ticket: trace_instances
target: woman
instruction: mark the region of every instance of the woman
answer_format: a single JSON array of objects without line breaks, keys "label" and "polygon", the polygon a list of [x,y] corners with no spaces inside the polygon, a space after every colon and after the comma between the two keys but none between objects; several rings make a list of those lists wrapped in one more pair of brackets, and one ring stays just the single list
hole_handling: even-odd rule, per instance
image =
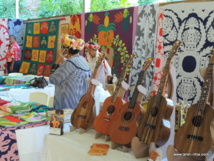
[{"label": "woman", "polygon": [[[85,48],[87,49],[86,56],[86,60],[87,60],[92,71],[93,72],[96,65],[96,62],[100,54],[100,52],[98,51],[100,47],[99,45],[93,42],[90,42],[85,44]],[[95,79],[99,80],[99,81],[102,85],[105,90],[106,85],[111,78],[112,78],[111,69],[107,61],[106,60],[105,58],[99,68],[98,75],[97,73],[97,78]]]},{"label": "woman", "polygon": [[[91,71],[89,66],[85,58],[80,55],[79,54],[80,50],[83,49],[84,45],[84,41],[82,39],[78,39],[74,37],[66,35],[62,41],[62,46],[64,49],[60,51],[55,63],[52,68],[52,73],[49,78],[50,82],[54,84],[55,86],[55,92],[54,109],[61,109],[70,108],[74,109],[78,105],[79,101],[83,94],[85,94],[89,85],[85,78],[87,78],[91,76]],[[64,61],[64,53],[67,60]],[[61,64],[59,63],[64,62]]]}]

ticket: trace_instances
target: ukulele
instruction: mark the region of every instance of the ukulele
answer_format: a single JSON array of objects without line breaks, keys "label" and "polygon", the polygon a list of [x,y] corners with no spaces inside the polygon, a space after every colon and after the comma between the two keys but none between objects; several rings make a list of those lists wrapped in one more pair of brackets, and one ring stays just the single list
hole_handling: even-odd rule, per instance
[{"label": "ukulele", "polygon": [[[91,126],[93,123],[95,115],[94,111],[94,107],[95,101],[93,95],[94,97],[94,91],[96,86],[90,82],[89,87],[87,91],[81,98],[78,105],[77,106],[74,110],[71,117],[71,123],[73,127],[77,128],[81,128],[86,130],[87,128],[91,127]],[[96,64],[92,77],[92,79],[95,79],[97,75],[98,69],[102,62],[104,57],[105,57],[105,54],[100,54],[98,59],[96,63]]]},{"label": "ukulele", "polygon": [[137,131],[137,127],[136,123],[139,115],[141,112],[141,107],[139,102],[137,102],[137,98],[139,93],[137,86],[142,84],[142,81],[144,77],[147,70],[151,64],[153,60],[153,58],[148,58],[144,64],[143,68],[142,69],[139,74],[138,80],[136,85],[132,96],[130,100],[132,100],[130,102],[126,102],[121,109],[119,115],[110,128],[110,130],[109,134],[112,141],[119,144],[124,145],[129,144],[134,136],[135,136]]},{"label": "ukulele", "polygon": [[[207,98],[211,84],[212,80],[213,67],[214,63],[214,48],[213,46],[212,52],[212,56],[210,59],[205,75],[200,98],[197,104],[192,105],[188,110],[185,122],[178,130],[175,136],[174,145],[178,152],[181,153],[191,153],[200,154],[207,153],[211,147],[212,141],[211,133],[210,129],[211,123],[214,117],[214,111],[212,107],[206,103]],[[190,157],[195,157],[200,158],[205,156],[190,155]]]},{"label": "ukulele", "polygon": [[103,104],[103,108],[99,115],[95,118],[94,123],[94,129],[100,133],[105,135],[109,135],[109,130],[111,125],[118,116],[120,109],[124,103],[123,102],[122,98],[118,97],[118,92],[121,86],[121,84],[124,79],[126,75],[126,70],[132,61],[134,57],[132,54],[131,57],[127,60],[125,62],[123,66],[123,70],[122,71],[119,79],[117,83],[116,88],[112,96],[106,98]]},{"label": "ukulele", "polygon": [[163,119],[169,120],[173,110],[173,104],[171,100],[167,99],[163,96],[165,84],[168,77],[169,69],[172,57],[174,56],[177,50],[181,43],[180,41],[176,41],[173,45],[173,46],[170,52],[165,65],[163,69],[163,74],[161,79],[159,88],[156,95],[153,96],[149,99],[146,112],[143,113],[143,117],[139,124],[138,129],[138,134],[139,140],[149,145],[150,145],[151,142],[154,142],[158,147],[163,145],[164,144],[165,144],[169,137],[170,133],[170,129],[163,124]]}]

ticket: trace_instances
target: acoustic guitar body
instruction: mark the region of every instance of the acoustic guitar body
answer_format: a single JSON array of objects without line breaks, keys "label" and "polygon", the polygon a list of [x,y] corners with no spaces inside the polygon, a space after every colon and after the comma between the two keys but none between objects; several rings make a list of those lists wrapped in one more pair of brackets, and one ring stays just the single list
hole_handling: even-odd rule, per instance
[{"label": "acoustic guitar body", "polygon": [[109,135],[110,127],[115,120],[119,116],[119,112],[121,108],[123,105],[123,100],[119,97],[117,97],[115,102],[112,102],[112,96],[106,98],[103,104],[103,108],[102,110],[96,118],[95,117],[94,124],[94,129],[98,132],[105,135]]},{"label": "acoustic guitar body", "polygon": [[157,147],[159,147],[165,144],[169,138],[170,134],[170,128],[166,127],[163,122],[163,118],[164,119],[169,121],[173,110],[173,104],[171,100],[164,98],[166,97],[161,96],[160,101],[159,107],[155,106],[154,103],[156,98],[156,94],[155,96],[152,96],[148,103],[147,109],[142,120],[139,124],[138,129],[138,136],[140,140],[141,141],[149,145],[150,145],[151,141],[155,143]]},{"label": "acoustic guitar body", "polygon": [[[197,108],[197,104],[193,104],[188,110],[185,122],[178,130],[175,136],[175,140],[174,145],[178,152],[181,153],[194,153],[198,154],[207,153],[211,147],[212,141],[211,133],[210,128],[211,123],[214,117],[214,111],[212,107],[206,103],[204,111],[200,114]],[[195,157],[200,158],[195,155],[191,155],[190,157]]]},{"label": "acoustic guitar body", "polygon": [[94,111],[94,107],[95,101],[92,95],[91,95],[86,94],[82,96],[79,103],[73,112],[71,118],[71,122],[72,126],[76,127],[77,128],[81,128],[86,130],[87,129],[93,125],[94,118],[95,116]]},{"label": "acoustic guitar body", "polygon": [[140,104],[136,102],[134,108],[128,108],[129,104],[129,102],[128,102],[124,104],[120,111],[119,116],[114,122],[110,128],[110,132],[109,134],[112,141],[116,143],[124,145],[129,144],[132,140],[135,135],[136,137],[137,129],[137,120],[139,115],[141,111]]}]

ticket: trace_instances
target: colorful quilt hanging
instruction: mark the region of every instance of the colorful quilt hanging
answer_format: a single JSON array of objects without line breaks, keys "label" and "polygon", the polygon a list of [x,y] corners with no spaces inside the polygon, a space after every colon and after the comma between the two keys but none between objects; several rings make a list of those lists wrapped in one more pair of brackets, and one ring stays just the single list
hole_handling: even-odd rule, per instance
[{"label": "colorful quilt hanging", "polygon": [[20,67],[20,72],[26,74],[40,75],[49,76],[50,74],[51,67],[54,63],[56,58],[57,43],[58,37],[59,20],[58,19],[54,19],[52,20],[32,22],[27,22],[26,25],[26,31],[25,44],[23,52],[21,68]]},{"label": "colorful quilt hanging", "polygon": [[[81,29],[81,19],[82,15],[71,15],[70,17],[69,32],[67,32],[71,35],[73,35],[78,38],[81,38],[82,34]],[[68,24],[64,24],[64,29],[66,29]]]},{"label": "colorful quilt hanging", "polygon": [[112,73],[119,77],[124,60],[124,58],[129,58],[131,53],[132,55],[133,33],[133,16],[134,8],[132,7],[130,8],[122,9],[106,11],[99,12],[87,13],[85,15],[85,40],[86,42],[91,41],[96,42],[101,46],[101,50],[107,53],[106,58],[107,58],[109,63],[112,68]]},{"label": "colorful quilt hanging", "polygon": [[[157,15],[156,17],[157,13],[158,6],[156,5],[149,5],[145,6],[139,6],[138,9],[138,14],[137,27],[136,34],[134,42],[134,52],[133,52],[135,56],[131,70],[129,83],[130,81],[130,86],[135,86],[137,82],[138,78],[138,74],[142,69],[143,66],[146,59],[150,57],[154,57],[155,45],[156,35]],[[147,88],[149,92],[153,90],[149,89],[153,86],[151,81],[153,76],[153,69],[151,66],[147,71],[146,77],[143,86]]]},{"label": "colorful quilt hanging", "polygon": [[8,50],[9,42],[9,36],[8,27],[8,23],[7,19],[0,19],[0,71],[4,71],[4,74],[6,74],[6,54]]},{"label": "colorful quilt hanging", "polygon": [[172,47],[173,42],[178,39],[182,41],[182,45],[180,46],[179,51],[174,60],[174,65],[177,70],[177,87],[176,92],[177,98],[177,102],[184,101],[184,103],[194,104],[197,103],[201,95],[201,88],[203,81],[203,79],[200,73],[200,69],[208,66],[211,50],[214,45],[214,10],[212,6],[214,6],[214,2],[204,2],[202,3],[182,3],[174,4],[163,6],[164,12],[163,30],[164,44],[164,54],[168,53],[168,52]]}]

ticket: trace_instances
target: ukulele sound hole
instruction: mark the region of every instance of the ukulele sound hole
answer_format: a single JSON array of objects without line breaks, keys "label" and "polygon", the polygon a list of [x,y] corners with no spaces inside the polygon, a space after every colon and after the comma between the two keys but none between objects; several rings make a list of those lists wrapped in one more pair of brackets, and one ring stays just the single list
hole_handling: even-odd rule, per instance
[{"label": "ukulele sound hole", "polygon": [[157,116],[158,112],[158,107],[156,106],[151,109],[151,114],[153,117]]},{"label": "ukulele sound hole", "polygon": [[129,120],[132,118],[132,112],[126,112],[124,115],[124,120],[128,121]]},{"label": "ukulele sound hole", "polygon": [[87,104],[87,102],[86,100],[83,104],[83,108],[86,108]]},{"label": "ukulele sound hole", "polygon": [[195,116],[194,118],[193,116],[192,123],[193,125],[197,127],[198,127],[202,124],[203,118],[200,116]]},{"label": "ukulele sound hole", "polygon": [[108,115],[112,115],[110,114],[114,113],[115,109],[115,106],[111,105],[110,105],[107,110]]}]

